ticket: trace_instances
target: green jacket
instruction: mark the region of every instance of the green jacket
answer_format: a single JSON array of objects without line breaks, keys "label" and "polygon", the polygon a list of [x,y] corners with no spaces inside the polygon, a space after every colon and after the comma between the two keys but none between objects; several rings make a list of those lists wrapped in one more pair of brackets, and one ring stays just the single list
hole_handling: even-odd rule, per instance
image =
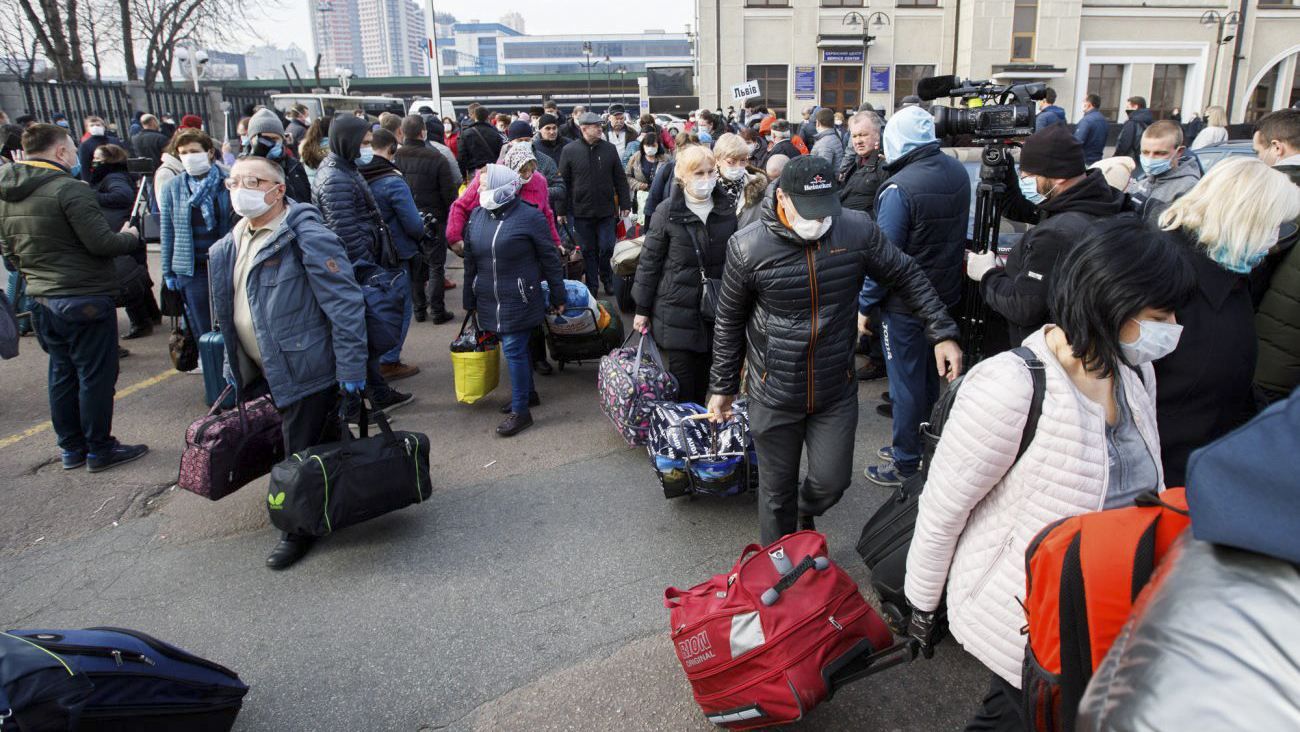
[{"label": "green jacket", "polygon": [[[1259,342],[1257,368],[1254,381],[1261,387],[1284,395],[1289,394],[1300,382],[1300,243],[1294,243],[1273,273],[1256,313],[1256,326]],[[1287,165],[1276,168],[1287,175],[1300,187],[1300,166]]]},{"label": "green jacket", "polygon": [[108,225],[91,187],[51,164],[34,161],[38,164],[17,163],[0,167],[0,248],[6,260],[26,277],[28,295],[56,297],[92,295],[115,295],[119,287],[112,261],[113,256],[133,253],[140,245],[137,237],[112,231]]}]

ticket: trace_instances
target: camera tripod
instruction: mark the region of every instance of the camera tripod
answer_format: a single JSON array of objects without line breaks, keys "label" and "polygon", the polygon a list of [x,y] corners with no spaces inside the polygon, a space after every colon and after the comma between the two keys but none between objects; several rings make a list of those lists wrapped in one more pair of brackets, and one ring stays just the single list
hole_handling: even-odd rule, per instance
[{"label": "camera tripod", "polygon": [[[974,253],[997,251],[1003,204],[1007,191],[1006,180],[1015,165],[1010,151],[1019,144],[1005,140],[987,141],[976,140],[984,143],[981,159],[980,181],[977,186],[972,240]],[[967,278],[963,295],[962,311],[959,320],[961,343],[967,368],[982,359],[989,316],[988,307],[980,293],[980,284]]]}]

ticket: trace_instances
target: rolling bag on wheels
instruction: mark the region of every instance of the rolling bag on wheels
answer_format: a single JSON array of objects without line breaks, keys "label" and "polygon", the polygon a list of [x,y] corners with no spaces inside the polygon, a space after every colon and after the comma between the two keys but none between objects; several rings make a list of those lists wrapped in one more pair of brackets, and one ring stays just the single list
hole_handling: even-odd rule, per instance
[{"label": "rolling bag on wheels", "polygon": [[825,536],[813,531],[799,531],[768,546],[748,545],[732,569],[688,590],[666,589],[664,603],[671,613],[671,638],[699,705],[709,722],[732,729],[748,729],[795,722],[828,698],[843,684],[907,661],[916,654],[912,642],[895,643],[892,635],[846,573],[828,559]]},{"label": "rolling bag on wheels", "polygon": [[218,403],[221,409],[229,409],[235,406],[233,389],[227,393],[227,383],[224,377],[224,363],[225,353],[224,336],[219,328],[198,337],[198,347],[199,361],[203,370],[204,400],[208,407]]},{"label": "rolling bag on wheels", "polygon": [[706,408],[696,403],[659,403],[654,410],[646,448],[666,498],[694,495],[730,496],[756,489],[758,483],[756,455],[749,429],[746,402],[740,399],[732,407],[733,417],[724,424],[716,426],[709,422]]},{"label": "rolling bag on wheels", "polygon": [[72,730],[82,732],[225,732],[233,727],[248,688],[233,671],[140,632],[118,628],[98,627],[81,630],[13,630],[0,634],[0,731],[9,732]]},{"label": "rolling bag on wheels", "polygon": [[624,338],[624,329],[622,320],[614,310],[612,304],[605,300],[599,300],[598,305],[599,318],[584,308],[575,317],[591,320],[592,325],[581,333],[567,334],[555,332],[550,326],[549,316],[545,330],[545,337],[550,358],[556,362],[562,371],[567,363],[580,363],[584,361],[597,361],[621,345]]},{"label": "rolling bag on wheels", "polygon": [[381,432],[368,438],[366,422],[373,405],[368,394],[362,401],[360,409],[360,438],[352,438],[345,418],[347,397],[340,402],[341,441],[317,446],[294,454],[272,468],[267,501],[271,520],[278,529],[291,534],[321,536],[428,499],[431,493],[429,466],[430,441],[426,434],[404,431],[393,431],[382,411],[373,411]]}]

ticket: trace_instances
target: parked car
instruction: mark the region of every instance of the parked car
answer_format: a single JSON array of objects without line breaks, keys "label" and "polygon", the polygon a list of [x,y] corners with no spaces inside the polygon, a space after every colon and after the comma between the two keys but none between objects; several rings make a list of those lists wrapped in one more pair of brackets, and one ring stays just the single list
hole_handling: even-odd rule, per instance
[{"label": "parked car", "polygon": [[1203,173],[1207,172],[1216,164],[1232,156],[1255,156],[1252,140],[1231,140],[1221,144],[1205,147],[1189,153],[1196,157],[1201,166]]}]

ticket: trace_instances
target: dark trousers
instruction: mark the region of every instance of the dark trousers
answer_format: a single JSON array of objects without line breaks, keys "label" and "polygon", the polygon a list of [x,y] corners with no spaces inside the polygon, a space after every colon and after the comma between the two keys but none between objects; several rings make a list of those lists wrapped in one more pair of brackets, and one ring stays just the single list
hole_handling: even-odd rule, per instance
[{"label": "dark trousers", "polygon": [[711,353],[663,348],[659,349],[669,372],[677,379],[679,387],[678,402],[694,402],[705,406],[708,393],[709,375],[711,364]]},{"label": "dark trousers", "polygon": [[612,290],[613,273],[610,260],[612,256],[615,243],[615,216],[597,218],[587,217],[575,217],[573,221],[576,231],[577,238],[585,259],[587,285],[596,295],[600,283],[604,282],[607,290]]},{"label": "dark trousers", "polygon": [[976,715],[965,727],[965,732],[1025,732],[1029,729],[1024,714],[1022,692],[995,673],[989,688]]},{"label": "dark trousers", "polygon": [[[851,482],[853,453],[858,416],[857,398],[856,393],[815,413],[770,409],[754,401],[749,402],[749,422],[757,454],[759,478],[758,503],[761,542],[766,545],[796,530],[799,514],[818,516],[838,502]],[[799,482],[800,462],[806,444],[809,462],[805,479]]]},{"label": "dark trousers", "polygon": [[926,338],[924,321],[911,315],[884,311],[881,338],[893,407],[893,431],[892,446],[895,464],[900,470],[909,472],[917,469],[921,458],[920,424],[927,420],[939,393],[939,380],[931,348]]},{"label": "dark trousers", "polygon": [[436,240],[425,239],[422,243],[425,251],[410,260],[410,275],[412,282],[413,308],[416,313],[428,311],[436,317],[446,311],[445,302],[445,282],[447,249],[445,237],[440,234]]},{"label": "dark trousers", "polygon": [[206,261],[195,262],[193,275],[176,274],[176,278],[185,302],[185,317],[187,325],[196,338],[212,330],[208,271]]},{"label": "dark trousers", "polygon": [[540,328],[535,328],[531,333],[528,345],[532,363],[535,363],[547,360],[547,348],[545,338],[545,332]]},{"label": "dark trousers", "polygon": [[113,297],[96,296],[41,298],[32,306],[36,331],[48,355],[48,394],[52,422],[61,450],[86,451],[93,454],[112,449],[116,440],[111,436],[115,388],[119,367],[117,321]]},{"label": "dark trousers", "polygon": [[[331,386],[319,392],[309,395],[298,401],[279,409],[282,422],[282,433],[286,457],[318,445],[338,441],[341,437],[341,426],[339,418],[339,390],[337,386]],[[282,532],[281,538],[289,538],[289,534]]]}]

